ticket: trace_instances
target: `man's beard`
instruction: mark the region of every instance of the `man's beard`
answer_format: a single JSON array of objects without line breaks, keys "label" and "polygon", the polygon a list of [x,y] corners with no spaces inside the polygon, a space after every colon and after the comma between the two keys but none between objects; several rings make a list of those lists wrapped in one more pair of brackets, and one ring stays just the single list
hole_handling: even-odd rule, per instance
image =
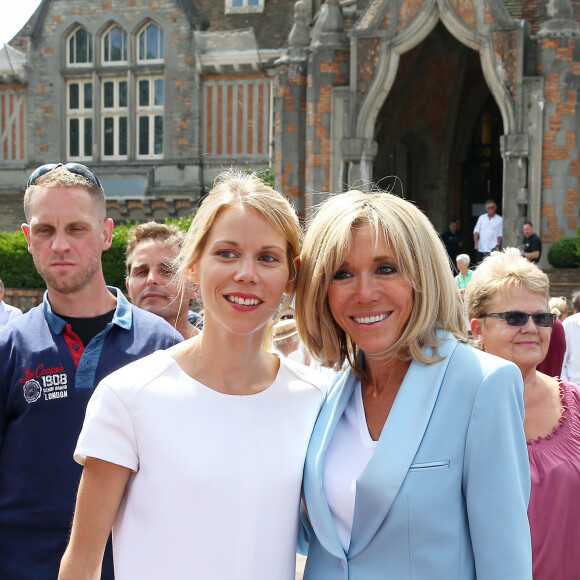
[{"label": "man's beard", "polygon": [[89,266],[86,270],[79,272],[71,277],[62,277],[55,275],[49,271],[45,271],[37,266],[37,270],[46,283],[47,287],[53,289],[58,292],[64,294],[73,294],[83,289],[94,277],[100,266],[100,262],[95,262]]}]

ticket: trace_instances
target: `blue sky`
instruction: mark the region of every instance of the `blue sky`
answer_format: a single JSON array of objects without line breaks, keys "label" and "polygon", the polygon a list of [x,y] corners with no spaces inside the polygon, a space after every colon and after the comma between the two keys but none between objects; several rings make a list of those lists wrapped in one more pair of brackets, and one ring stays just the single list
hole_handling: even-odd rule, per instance
[{"label": "blue sky", "polygon": [[13,36],[17,33],[26,22],[40,3],[40,0],[3,0],[7,3],[10,2],[10,8],[4,11],[0,22],[0,45],[10,41]]}]

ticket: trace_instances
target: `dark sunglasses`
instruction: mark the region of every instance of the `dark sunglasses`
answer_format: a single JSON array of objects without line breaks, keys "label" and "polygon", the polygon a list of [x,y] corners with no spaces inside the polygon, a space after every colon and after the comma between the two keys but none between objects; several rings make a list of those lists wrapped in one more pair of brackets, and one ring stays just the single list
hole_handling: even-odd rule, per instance
[{"label": "dark sunglasses", "polygon": [[293,319],[294,317],[294,315],[292,314],[285,314],[280,317],[280,320]]},{"label": "dark sunglasses", "polygon": [[61,163],[50,163],[37,167],[30,175],[27,183],[27,187],[32,186],[37,179],[46,174],[61,166],[71,173],[79,175],[83,177],[93,184],[101,188],[102,190],[102,185],[100,181],[90,169],[84,165],[79,163],[69,163],[65,164]]},{"label": "dark sunglasses", "polygon": [[537,327],[552,327],[556,319],[556,314],[546,312],[540,313],[530,314],[518,311],[505,311],[507,312],[492,313],[481,315],[479,318],[493,317],[505,320],[508,325],[511,326],[524,327],[527,323],[530,316]]}]

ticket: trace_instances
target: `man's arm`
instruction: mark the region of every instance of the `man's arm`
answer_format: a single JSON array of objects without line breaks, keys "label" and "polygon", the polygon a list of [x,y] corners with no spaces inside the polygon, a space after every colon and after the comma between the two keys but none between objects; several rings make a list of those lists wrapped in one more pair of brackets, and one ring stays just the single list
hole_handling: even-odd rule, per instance
[{"label": "man's arm", "polygon": [[526,259],[531,260],[539,259],[540,256],[540,252],[538,251],[532,251],[530,252],[523,252],[523,255]]},{"label": "man's arm", "polygon": [[503,235],[503,218],[500,216],[496,216],[499,218],[497,227],[498,229],[497,240],[497,244],[496,249],[499,251],[503,250],[502,249]]},{"label": "man's arm", "polygon": [[483,216],[480,216],[477,221],[475,227],[473,231],[474,247],[475,250],[478,250],[479,233],[481,228],[481,217]]},{"label": "man's arm", "polygon": [[523,256],[529,260],[536,260],[540,258],[541,252],[541,241],[538,236],[534,235],[530,238],[529,249],[531,251],[523,252]]}]

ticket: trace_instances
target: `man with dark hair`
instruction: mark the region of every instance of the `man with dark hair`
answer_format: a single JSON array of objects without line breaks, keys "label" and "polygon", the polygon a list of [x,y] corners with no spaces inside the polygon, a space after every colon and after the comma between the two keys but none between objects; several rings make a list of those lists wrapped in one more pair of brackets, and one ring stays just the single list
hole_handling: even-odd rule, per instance
[{"label": "man with dark hair", "polygon": [[[16,319],[0,331],[0,495],[0,578],[14,580],[52,580],[57,577],[61,558],[67,544],[81,469],[72,456],[84,418],[86,405],[97,383],[111,372],[143,356],[181,341],[181,336],[162,319],[130,305],[119,289],[106,287],[100,255],[111,246],[113,222],[107,218],[104,193],[99,180],[91,170],[79,163],[42,165],[31,174],[24,197],[26,221],[22,226],[35,266],[48,285],[42,304]],[[109,550],[103,563],[102,578],[113,579],[112,557]]]},{"label": "man with dark hair", "polygon": [[485,204],[486,214],[480,215],[473,232],[474,242],[474,246],[477,256],[477,263],[481,262],[487,255],[493,251],[502,249],[503,233],[503,219],[500,215],[496,213],[497,205],[493,199],[488,199]]},{"label": "man with dark hair", "polygon": [[134,305],[160,316],[177,329],[184,338],[190,338],[200,332],[188,319],[189,303],[196,293],[196,289],[191,285],[182,287],[175,277],[171,262],[178,254],[186,233],[176,226],[163,224],[151,221],[137,226],[130,230],[126,254],[126,266],[127,270],[126,285],[129,297]]},{"label": "man with dark hair", "polygon": [[530,221],[526,221],[523,225],[524,247],[522,254],[525,258],[536,264],[539,262],[541,254],[542,247],[540,238],[535,234],[533,226]]}]

